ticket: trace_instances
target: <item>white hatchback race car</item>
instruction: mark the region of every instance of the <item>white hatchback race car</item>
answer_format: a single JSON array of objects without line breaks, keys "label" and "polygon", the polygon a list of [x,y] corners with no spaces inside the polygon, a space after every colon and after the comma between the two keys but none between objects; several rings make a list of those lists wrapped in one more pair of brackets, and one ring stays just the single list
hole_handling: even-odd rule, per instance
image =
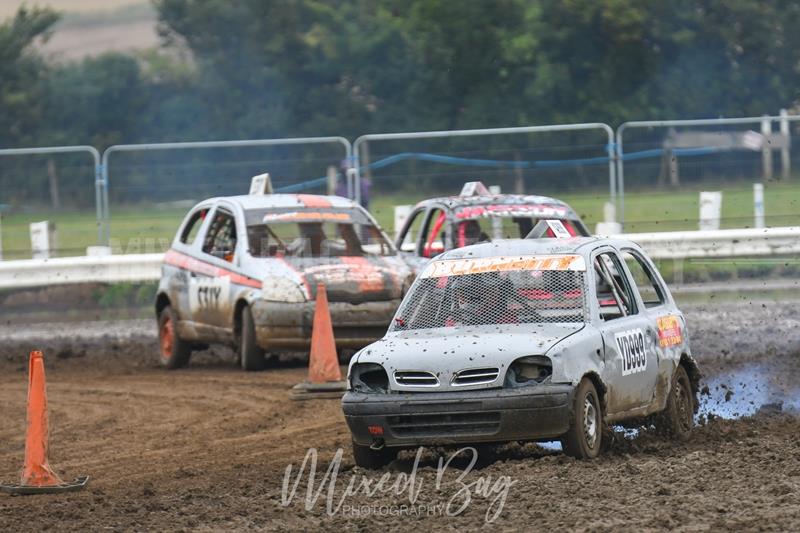
[{"label": "white hatchback race car", "polygon": [[400,448],[415,446],[561,440],[564,452],[579,458],[595,458],[604,446],[604,428],[611,423],[641,422],[651,416],[656,426],[681,439],[688,435],[693,425],[700,374],[691,353],[685,320],[656,268],[639,245],[623,240],[586,237],[494,241],[445,252],[427,265],[405,297],[386,336],[357,353],[351,360],[343,411],[352,434],[356,464],[373,468],[390,462]]},{"label": "white hatchback race car", "polygon": [[155,305],[158,322],[161,361],[167,368],[178,368],[188,363],[192,350],[214,342],[235,346],[244,370],[256,370],[265,366],[265,351],[309,348],[318,284],[325,285],[338,348],[360,348],[383,335],[405,291],[413,281],[413,274],[369,213],[352,201],[341,197],[297,194],[252,194],[244,196],[214,198],[202,201],[188,212],[165,256]]}]

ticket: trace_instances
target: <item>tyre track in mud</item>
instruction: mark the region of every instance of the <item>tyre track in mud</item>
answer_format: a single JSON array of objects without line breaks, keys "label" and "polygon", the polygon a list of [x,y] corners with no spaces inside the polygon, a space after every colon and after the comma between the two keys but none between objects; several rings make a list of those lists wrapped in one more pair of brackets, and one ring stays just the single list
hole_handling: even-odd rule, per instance
[{"label": "tyre track in mud", "polygon": [[[299,466],[310,446],[319,449],[318,483],[339,448],[344,448],[335,499],[338,504],[350,477],[365,475],[374,485],[387,471],[392,478],[412,470],[414,456],[407,451],[384,472],[367,473],[351,464],[348,433],[337,400],[291,402],[287,389],[305,377],[305,366],[282,364],[263,373],[244,373],[235,368],[232,354],[224,350],[200,354],[186,370],[167,372],[155,366],[155,341],[142,334],[121,342],[110,335],[64,347],[51,339],[46,353],[51,424],[51,464],[67,478],[85,474],[93,476],[88,489],[82,493],[25,498],[0,497],[0,530],[85,529],[267,529],[315,529],[357,531],[383,529],[475,530],[480,528],[581,530],[710,529],[792,530],[800,523],[800,422],[792,412],[757,411],[766,400],[784,401],[784,410],[796,406],[800,361],[793,305],[749,313],[740,309],[696,310],[689,328],[710,390],[703,398],[711,415],[687,443],[664,442],[646,432],[617,444],[612,452],[593,462],[580,462],[532,444],[506,446],[462,481],[468,483],[507,476],[514,483],[495,523],[484,524],[491,499],[473,494],[471,504],[457,516],[438,514],[382,514],[379,507],[393,510],[409,504],[408,494],[356,495],[344,499],[350,507],[376,509],[367,516],[325,512],[325,492],[310,510],[303,508],[306,475],[293,502],[283,507],[280,493],[287,465]],[[22,464],[24,442],[27,346],[2,343],[0,353],[0,480],[13,481]],[[415,503],[431,507],[447,503],[460,492],[464,462],[445,471],[440,489],[436,490],[436,460],[452,451],[426,451],[417,475],[422,487]],[[758,413],[752,417],[726,421],[714,413],[735,416],[727,406],[749,396],[756,399],[744,414]],[[768,394],[751,392],[748,378],[754,372],[764,373],[757,386],[769,388]],[[745,345],[751,352],[723,351]]]}]

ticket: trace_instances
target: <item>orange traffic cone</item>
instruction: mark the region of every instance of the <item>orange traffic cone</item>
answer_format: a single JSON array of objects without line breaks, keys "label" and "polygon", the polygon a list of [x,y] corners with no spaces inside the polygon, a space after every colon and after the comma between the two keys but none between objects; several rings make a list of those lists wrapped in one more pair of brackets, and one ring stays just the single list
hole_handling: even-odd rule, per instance
[{"label": "orange traffic cone", "polygon": [[339,364],[325,285],[321,283],[317,287],[316,305],[312,329],[311,347],[309,359],[309,373],[307,382],[301,383],[292,388],[291,398],[297,400],[304,399],[334,397],[341,397],[347,385],[343,380]]},{"label": "orange traffic cone", "polygon": [[8,492],[14,494],[28,494],[54,492],[59,492],[82,489],[86,484],[88,477],[77,478],[73,483],[64,483],[51,469],[48,459],[48,419],[46,389],[43,354],[39,351],[30,352],[27,416],[27,427],[25,451],[25,459],[20,485],[0,485],[0,491]]},{"label": "orange traffic cone", "polygon": [[332,324],[328,303],[325,284],[319,284],[317,289],[316,306],[312,330],[311,346],[309,362],[309,382],[316,384],[342,380],[341,371],[339,365]]}]

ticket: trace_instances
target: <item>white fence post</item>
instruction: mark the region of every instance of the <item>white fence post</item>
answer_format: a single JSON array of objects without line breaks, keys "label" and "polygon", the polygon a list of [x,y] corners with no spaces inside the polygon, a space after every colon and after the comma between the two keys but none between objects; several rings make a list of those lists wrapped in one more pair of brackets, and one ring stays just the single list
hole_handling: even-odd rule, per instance
[{"label": "white fence post", "polygon": [[788,114],[787,109],[780,109],[780,132],[784,139],[784,144],[781,148],[781,165],[782,179],[787,180],[790,178],[791,166],[790,149],[791,141]]},{"label": "white fence post", "polygon": [[30,223],[30,232],[32,259],[49,259],[51,256],[51,251],[56,248],[55,224],[49,221]]},{"label": "white fence post", "polygon": [[754,210],[754,228],[765,228],[765,218],[764,195],[764,187],[762,183],[755,183],[753,186]]},{"label": "white fence post", "polygon": [[722,198],[722,192],[718,191],[710,192],[700,192],[699,207],[699,230],[718,230],[720,225]]}]

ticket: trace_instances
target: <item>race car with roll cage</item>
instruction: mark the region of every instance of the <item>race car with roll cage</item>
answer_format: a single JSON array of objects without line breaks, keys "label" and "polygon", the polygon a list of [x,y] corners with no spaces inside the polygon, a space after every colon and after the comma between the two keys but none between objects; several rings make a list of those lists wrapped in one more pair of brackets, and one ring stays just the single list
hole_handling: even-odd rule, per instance
[{"label": "race car with roll cage", "polygon": [[309,348],[318,284],[325,285],[338,348],[359,348],[382,336],[414,276],[372,216],[355,202],[341,197],[298,194],[272,194],[267,175],[254,177],[250,195],[212,198],[200,202],[187,213],[164,259],[156,301],[161,363],[170,369],[187,365],[192,351],[214,342],[235,346],[243,369],[251,371],[265,367],[265,351]]},{"label": "race car with roll cage", "polygon": [[466,182],[459,195],[424,200],[413,207],[396,237],[395,244],[403,257],[415,270],[419,270],[432,258],[448,250],[502,238],[524,238],[543,219],[560,220],[571,236],[586,236],[590,234],[580,217],[570,206],[558,199],[542,196],[510,194],[492,194],[482,182]]},{"label": "race car with roll cage", "polygon": [[[689,435],[697,408],[699,370],[691,354],[686,323],[656,267],[639,246],[626,240],[592,237],[507,239],[447,251],[426,265],[403,300],[385,337],[359,351],[350,361],[347,391],[341,405],[352,436],[356,464],[375,469],[392,460],[399,449],[427,445],[480,445],[516,441],[547,441],[560,439],[565,453],[578,458],[595,458],[609,442],[608,425],[652,423],[659,429],[682,440]],[[546,221],[556,228],[561,221]]]}]

